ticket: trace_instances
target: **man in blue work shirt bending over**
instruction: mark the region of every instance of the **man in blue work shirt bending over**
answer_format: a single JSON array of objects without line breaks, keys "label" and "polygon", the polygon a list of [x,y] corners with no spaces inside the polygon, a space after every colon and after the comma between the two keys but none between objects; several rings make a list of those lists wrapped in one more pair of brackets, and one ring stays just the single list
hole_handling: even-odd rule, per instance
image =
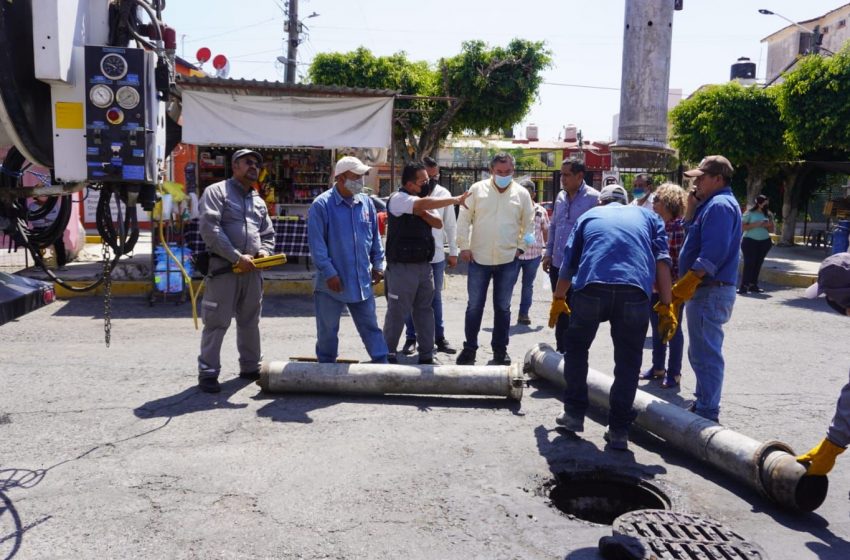
[{"label": "man in blue work shirt bending over", "polygon": [[311,255],[317,268],[314,289],[314,297],[317,331],[316,355],[320,363],[334,363],[338,356],[338,335],[340,318],[343,308],[347,307],[360,336],[373,363],[387,363],[388,350],[382,332],[377,323],[375,300],[371,287],[383,279],[384,253],[378,230],[377,213],[371,199],[362,193],[364,186],[364,176],[372,169],[353,156],[345,156],[336,163],[334,187],[318,196],[311,205],[308,216],[308,237]]}]

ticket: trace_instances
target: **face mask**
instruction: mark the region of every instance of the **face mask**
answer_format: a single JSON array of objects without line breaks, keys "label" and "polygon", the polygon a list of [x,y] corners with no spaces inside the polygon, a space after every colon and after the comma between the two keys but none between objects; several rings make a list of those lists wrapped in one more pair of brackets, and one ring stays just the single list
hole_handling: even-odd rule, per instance
[{"label": "face mask", "polygon": [[418,196],[423,198],[428,196],[431,192],[433,188],[431,181],[429,181],[429,182],[425,184],[420,186],[420,191],[418,194]]},{"label": "face mask", "polygon": [[505,176],[501,176],[495,175],[494,180],[495,184],[500,188],[505,188],[510,185],[513,179],[513,175]]},{"label": "face mask", "polygon": [[358,194],[362,192],[364,188],[364,182],[361,180],[355,180],[345,179],[345,188],[354,195]]},{"label": "face mask", "polygon": [[430,178],[429,179],[428,185],[431,191],[433,189],[437,184],[437,179],[434,177]]}]

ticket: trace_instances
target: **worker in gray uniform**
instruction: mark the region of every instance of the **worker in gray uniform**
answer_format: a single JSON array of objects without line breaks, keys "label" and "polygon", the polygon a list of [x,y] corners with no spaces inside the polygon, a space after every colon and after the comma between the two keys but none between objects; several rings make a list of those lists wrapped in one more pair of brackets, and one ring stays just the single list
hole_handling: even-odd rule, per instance
[{"label": "worker in gray uniform", "polygon": [[198,362],[198,385],[202,391],[213,393],[221,391],[218,378],[221,369],[220,354],[223,339],[234,315],[237,323],[237,347],[239,355],[239,377],[248,380],[258,380],[260,362],[262,358],[259,325],[261,315],[263,286],[262,272],[254,264],[253,259],[272,255],[274,248],[274,229],[265,203],[253,188],[262,162],[261,154],[248,149],[239,149],[232,155],[232,178],[207,186],[199,203],[199,231],[210,254],[209,271],[219,271],[232,266],[235,271],[207,276],[201,310],[204,325]]}]

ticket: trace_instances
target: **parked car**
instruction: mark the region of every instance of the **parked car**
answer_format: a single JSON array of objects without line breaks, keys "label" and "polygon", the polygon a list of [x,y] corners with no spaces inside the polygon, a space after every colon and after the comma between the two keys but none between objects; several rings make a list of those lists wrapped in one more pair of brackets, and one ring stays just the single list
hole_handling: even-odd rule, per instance
[{"label": "parked car", "polygon": [[6,273],[0,271],[0,325],[7,323],[54,301],[55,295],[52,283]]}]

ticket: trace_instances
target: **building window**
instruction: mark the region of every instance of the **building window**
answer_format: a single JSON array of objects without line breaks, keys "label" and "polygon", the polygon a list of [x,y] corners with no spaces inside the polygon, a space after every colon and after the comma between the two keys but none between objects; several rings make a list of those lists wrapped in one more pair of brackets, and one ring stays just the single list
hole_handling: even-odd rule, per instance
[{"label": "building window", "polygon": [[846,20],[844,19],[840,20],[839,19],[837,26],[839,29],[844,28],[846,25]]},{"label": "building window", "polygon": [[827,34],[829,31],[829,26],[824,26],[821,31],[822,34]]}]

